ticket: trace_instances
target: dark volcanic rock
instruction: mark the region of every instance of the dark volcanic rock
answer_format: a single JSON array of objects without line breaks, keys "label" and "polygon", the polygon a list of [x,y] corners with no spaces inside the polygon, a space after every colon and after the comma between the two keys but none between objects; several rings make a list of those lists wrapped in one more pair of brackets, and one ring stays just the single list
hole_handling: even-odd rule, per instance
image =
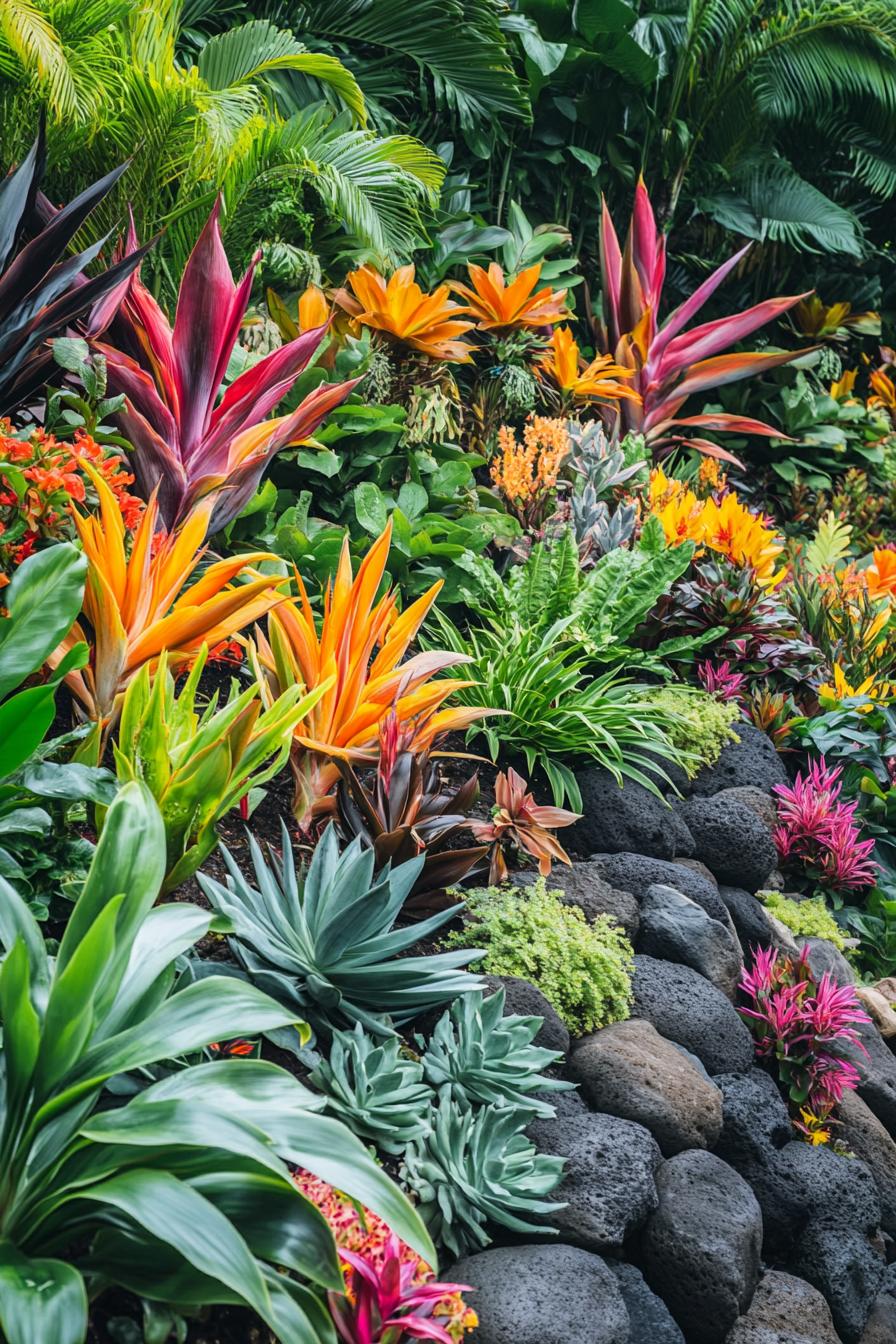
[{"label": "dark volcanic rock", "polygon": [[620,786],[609,771],[599,766],[587,766],[576,774],[582,798],[582,818],[566,831],[565,838],[573,848],[582,853],[628,851],[664,859],[694,854],[693,841],[683,818],[662,799],[631,779]]},{"label": "dark volcanic rock", "polygon": [[630,1344],[685,1344],[684,1338],[679,1327],[660,1298],[651,1291],[639,1270],[631,1264],[616,1263],[609,1266],[617,1279],[630,1318]]},{"label": "dark volcanic rock", "polygon": [[719,759],[714,765],[699,772],[692,784],[693,794],[708,796],[733,787],[752,786],[771,794],[774,784],[787,784],[788,778],[784,765],[770,738],[752,725],[738,724],[736,730],[740,742],[729,742],[723,748]]},{"label": "dark volcanic rock", "polygon": [[858,1090],[861,1097],[891,1135],[896,1135],[896,1057],[887,1046],[874,1024],[857,1024],[856,1029],[867,1054],[855,1049],[852,1056],[863,1078]]},{"label": "dark volcanic rock", "polygon": [[719,1344],[739,1316],[748,1310],[758,1280],[762,1233],[761,1211],[747,1183],[720,1159],[705,1151],[684,1152],[666,1162],[656,1177],[660,1204],[648,1221],[641,1241],[646,1280],[665,1302],[682,1329],[689,1344]]},{"label": "dark volcanic rock", "polygon": [[712,1080],[721,1091],[723,1111],[722,1133],[716,1146],[718,1155],[738,1169],[745,1160],[763,1157],[769,1150],[779,1150],[792,1140],[793,1132],[787,1107],[773,1079],[760,1068],[752,1068],[746,1073],[716,1075]]},{"label": "dark volcanic rock", "polygon": [[860,1344],[893,1344],[896,1339],[896,1297],[885,1291],[878,1295],[860,1339]]},{"label": "dark volcanic rock", "polygon": [[712,1147],[721,1129],[722,1103],[720,1091],[696,1069],[687,1056],[663,1037],[646,1020],[632,1019],[607,1027],[577,1042],[569,1063],[568,1075],[580,1084],[583,1095],[594,1109],[622,1117],[647,1127],[667,1157],[690,1148]]},{"label": "dark volcanic rock", "polygon": [[801,1236],[795,1248],[790,1266],[794,1272],[815,1286],[824,1296],[830,1308],[836,1329],[844,1344],[858,1344],[884,1279],[885,1266],[883,1258],[862,1234],[854,1229],[817,1223],[811,1224]]},{"label": "dark volcanic rock", "polygon": [[719,798],[732,799],[741,803],[752,810],[767,827],[771,831],[775,828],[777,821],[777,810],[774,797],[754,785],[745,785],[720,791],[712,796]]},{"label": "dark volcanic rock", "polygon": [[750,1033],[725,995],[692,969],[643,955],[636,955],[633,982],[633,1016],[651,1021],[659,1032],[698,1056],[710,1074],[747,1071],[753,1063],[754,1047]]},{"label": "dark volcanic rock", "polygon": [[800,948],[809,947],[808,963],[818,981],[827,972],[838,985],[855,985],[855,974],[844,956],[829,940],[817,937],[796,939]]},{"label": "dark volcanic rock", "polygon": [[709,916],[702,907],[670,886],[656,884],[649,888],[642,902],[639,951],[658,958],[681,963],[697,971],[733,1000],[743,966],[742,952],[736,938],[727,926]]},{"label": "dark volcanic rock", "polygon": [[719,881],[753,891],[761,888],[778,863],[777,851],[770,830],[751,808],[727,794],[719,794],[711,798],[695,797],[680,806],[694,839],[696,856],[707,865]]},{"label": "dark volcanic rock", "polygon": [[[602,877],[599,864],[588,860],[578,860],[570,866],[555,864],[547,884],[549,890],[560,890],[563,903],[579,907],[588,920],[592,921],[599,915],[608,915],[623,927],[632,941],[637,935],[640,919],[638,902],[630,892],[613,887]],[[514,883],[521,886],[534,884],[538,876],[534,871],[514,874]]]},{"label": "dark volcanic rock", "polygon": [[839,1126],[837,1132],[838,1137],[870,1170],[874,1178],[881,1204],[881,1226],[890,1236],[896,1236],[896,1144],[862,1098],[854,1092],[846,1092],[838,1109]]},{"label": "dark volcanic rock", "polygon": [[541,1016],[544,1022],[535,1039],[535,1044],[543,1048],[554,1050],[566,1055],[570,1045],[570,1034],[558,1013],[537,987],[524,979],[512,976],[482,975],[482,979],[491,993],[502,987],[505,991],[505,1015]]},{"label": "dark volcanic rock", "polygon": [[725,1344],[841,1344],[825,1299],[817,1290],[800,1278],[778,1271],[769,1271],[759,1283],[748,1313],[738,1320],[725,1340]]},{"label": "dark volcanic rock", "polygon": [[616,1279],[600,1257],[577,1248],[560,1245],[527,1245],[493,1248],[460,1260],[445,1276],[449,1281],[469,1284],[474,1290],[467,1299],[477,1312],[480,1322],[475,1334],[476,1344],[599,1344],[635,1344],[630,1338],[628,1313]]},{"label": "dark volcanic rock", "polygon": [[702,906],[710,916],[726,923],[728,919],[726,908],[720,898],[717,886],[690,868],[633,853],[593,854],[592,860],[607,881],[616,887],[631,892],[640,903],[650,886],[657,883],[671,886]]},{"label": "dark volcanic rock", "polygon": [[744,889],[720,884],[719,894],[726,907],[734,925],[742,948],[745,954],[752,948],[757,946],[765,948],[777,945],[776,931],[761,901]]},{"label": "dark volcanic rock", "polygon": [[566,1158],[564,1179],[551,1196],[552,1200],[566,1205],[547,1219],[563,1241],[597,1252],[617,1250],[642,1224],[658,1203],[654,1175],[662,1160],[658,1146],[645,1127],[612,1115],[592,1114],[567,1120],[537,1119],[528,1127],[528,1135],[540,1150]]}]

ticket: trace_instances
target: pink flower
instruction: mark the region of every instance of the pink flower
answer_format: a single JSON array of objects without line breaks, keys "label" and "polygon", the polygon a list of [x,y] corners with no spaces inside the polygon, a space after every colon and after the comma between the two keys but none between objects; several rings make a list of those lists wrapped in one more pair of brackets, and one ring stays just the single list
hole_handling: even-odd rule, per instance
[{"label": "pink flower", "polygon": [[874,848],[874,839],[862,840],[855,819],[857,801],[845,802],[840,799],[842,766],[828,767],[823,758],[811,765],[806,775],[798,775],[792,785],[776,785],[774,791],[778,798],[778,824],[773,834],[782,861],[799,863],[820,882],[832,887],[860,889],[872,885],[876,879],[877,865],[870,857]]},{"label": "pink flower", "polygon": [[746,681],[746,676],[733,671],[728,660],[714,665],[708,660],[697,665],[698,677],[704,689],[724,701],[737,700],[740,696]]}]

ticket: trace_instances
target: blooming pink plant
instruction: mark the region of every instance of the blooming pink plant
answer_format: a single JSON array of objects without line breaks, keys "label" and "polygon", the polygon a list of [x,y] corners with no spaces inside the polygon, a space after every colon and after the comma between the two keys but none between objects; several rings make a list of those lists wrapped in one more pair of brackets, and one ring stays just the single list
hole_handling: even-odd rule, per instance
[{"label": "blooming pink plant", "polygon": [[859,889],[872,885],[876,881],[877,865],[869,858],[875,845],[873,840],[862,840],[854,816],[858,803],[841,801],[841,766],[828,767],[823,758],[811,764],[807,775],[798,774],[792,785],[776,785],[774,791],[778,798],[778,824],[773,834],[782,862],[798,862],[819,882],[836,889]]},{"label": "blooming pink plant", "polygon": [[739,700],[747,678],[732,669],[729,659],[716,664],[707,660],[697,665],[697,673],[702,686],[708,693],[713,694],[723,701]]},{"label": "blooming pink plant", "polygon": [[815,1144],[829,1141],[832,1114],[846,1092],[856,1089],[862,1078],[848,1051],[857,1049],[867,1054],[854,1025],[871,1021],[861,1009],[852,985],[838,986],[827,971],[816,984],[808,960],[809,950],[807,946],[796,960],[772,950],[755,949],[752,970],[744,969],[740,985],[750,1004],[739,1009],[755,1036],[757,1057],[777,1060],[780,1077],[799,1116],[793,1120],[797,1129]]}]

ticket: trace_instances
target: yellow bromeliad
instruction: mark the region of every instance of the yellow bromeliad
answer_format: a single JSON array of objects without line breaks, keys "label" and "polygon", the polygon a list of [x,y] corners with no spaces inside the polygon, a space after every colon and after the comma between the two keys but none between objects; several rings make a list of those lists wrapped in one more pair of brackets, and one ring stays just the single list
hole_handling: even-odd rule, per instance
[{"label": "yellow bromeliad", "polygon": [[[844,700],[866,695],[870,701],[882,701],[892,697],[894,688],[890,683],[878,681],[872,673],[855,686],[850,685],[842,667],[835,663],[832,668],[833,683],[825,683],[818,687],[818,695],[821,702],[832,707]],[[860,707],[860,712],[867,713],[873,707],[870,704]]]},{"label": "yellow bromeliad", "polygon": [[422,652],[402,661],[443,584],[440,580],[399,615],[395,589],[375,601],[385,570],[391,538],[391,522],[371,547],[353,579],[347,539],[344,545],[335,577],[325,591],[323,617],[319,632],[304,584],[297,574],[299,597],[282,603],[269,615],[267,639],[259,632],[257,658],[271,699],[298,683],[310,691],[331,678],[333,682],[295,730],[292,763],[296,779],[296,816],[303,821],[339,778],[337,759],[372,760],[377,756],[380,726],[394,711],[408,750],[426,750],[440,734],[464,729],[488,711],[474,707],[442,708],[452,693],[474,683],[436,675],[471,660],[464,655],[439,651]]},{"label": "yellow bromeliad", "polygon": [[567,290],[553,291],[549,286],[536,290],[541,272],[541,263],[525,269],[508,282],[501,266],[493,261],[486,270],[478,265],[467,265],[472,286],[452,281],[452,289],[466,300],[469,313],[476,319],[481,329],[507,332],[520,329],[535,330],[551,326],[570,315],[564,304]]},{"label": "yellow bromeliad", "polygon": [[207,499],[192,512],[180,530],[153,541],[158,512],[157,496],[151,498],[136,529],[129,557],[126,548],[126,529],[114,494],[101,476],[85,463],[99,499],[100,517],[73,511],[75,524],[89,566],[82,610],[90,631],[78,621],[49,661],[55,667],[73,645],[83,640],[92,648],[89,666],[69,673],[65,680],[86,713],[107,733],[118,717],[121,696],[133,676],[145,663],[153,666],[165,650],[171,671],[192,661],[204,643],[213,646],[261,618],[282,599],[277,587],[282,578],[257,576],[238,586],[232,582],[255,562],[272,558],[265,553],[244,554],[212,563],[189,589],[183,589],[206,552],[202,545],[215,501]]},{"label": "yellow bromeliad", "polygon": [[400,267],[387,279],[370,265],[364,265],[349,274],[347,281],[351,291],[339,290],[335,297],[340,306],[353,317],[353,321],[436,361],[466,363],[472,359],[471,346],[458,338],[473,328],[474,323],[466,319],[466,309],[449,299],[449,285],[442,285],[431,294],[426,294],[415,281],[415,267],[411,265]]},{"label": "yellow bromeliad", "polygon": [[668,544],[680,544],[688,539],[724,556],[735,564],[753,569],[757,583],[764,587],[775,587],[784,576],[784,570],[774,568],[784,548],[783,539],[758,515],[753,513],[739,500],[735,491],[727,490],[717,499],[711,496],[702,501],[686,483],[667,477],[660,467],[651,474],[648,498],[649,509],[661,520]]},{"label": "yellow bromeliad", "polygon": [[568,327],[558,327],[553,331],[548,348],[536,363],[535,370],[537,375],[551,384],[569,400],[583,402],[598,400],[612,401],[622,399],[641,400],[636,391],[619,380],[633,377],[633,371],[614,362],[610,355],[602,355],[587,363],[580,357],[579,348]]}]

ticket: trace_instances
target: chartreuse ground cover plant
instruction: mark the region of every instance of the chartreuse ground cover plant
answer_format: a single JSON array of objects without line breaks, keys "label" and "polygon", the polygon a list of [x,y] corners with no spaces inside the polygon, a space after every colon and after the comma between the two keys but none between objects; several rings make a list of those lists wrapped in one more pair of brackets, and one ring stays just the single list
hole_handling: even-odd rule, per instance
[{"label": "chartreuse ground cover plant", "polygon": [[214,1041],[296,1023],[295,1013],[238,979],[214,975],[173,993],[174,961],[210,929],[213,916],[186,903],[154,907],[165,869],[164,831],[159,811],[144,785],[125,785],[111,807],[84,887],[53,958],[20,897],[4,881],[0,903],[0,940],[5,954],[0,975],[4,1070],[0,1082],[0,1327],[8,1344],[32,1344],[38,1339],[80,1344],[87,1339],[89,1300],[111,1284],[187,1312],[214,1302],[249,1305],[285,1344],[310,1344],[335,1338],[319,1293],[342,1288],[336,1248],[324,1219],[293,1185],[288,1164],[305,1167],[381,1213],[428,1260],[433,1251],[414,1211],[351,1135],[334,1120],[315,1114],[316,1102],[290,1074],[261,1060],[231,1059],[176,1070],[119,1106],[104,1099],[104,1084],[113,1076],[198,1050]]},{"label": "chartreuse ground cover plant", "polygon": [[818,937],[826,939],[841,951],[847,946],[843,932],[830,912],[822,896],[795,900],[775,890],[757,893],[769,912],[795,934],[801,938]]},{"label": "chartreuse ground cover plant", "polygon": [[505,887],[478,888],[466,893],[467,917],[464,929],[450,933],[446,941],[448,947],[478,946],[486,951],[478,969],[490,974],[518,976],[531,981],[538,987],[577,1037],[628,1017],[631,1003],[631,977],[634,965],[632,947],[623,931],[606,915],[589,922],[578,908],[562,904],[559,892],[549,890],[542,876],[533,885],[525,888]]}]

